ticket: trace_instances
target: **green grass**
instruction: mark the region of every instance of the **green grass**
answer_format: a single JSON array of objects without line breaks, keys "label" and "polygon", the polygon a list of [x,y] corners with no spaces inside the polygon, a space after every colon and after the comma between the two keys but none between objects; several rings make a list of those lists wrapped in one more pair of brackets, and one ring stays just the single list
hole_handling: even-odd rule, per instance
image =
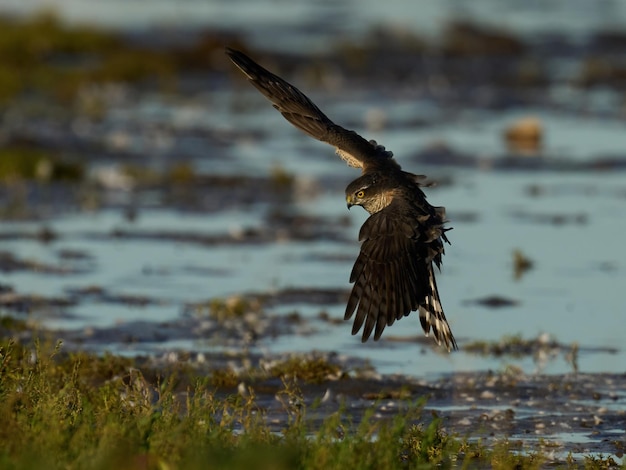
[{"label": "green grass", "polygon": [[[540,468],[546,459],[539,453],[527,453],[519,446],[504,440],[489,448],[478,442],[471,443],[445,432],[440,417],[434,414],[423,416],[424,399],[409,402],[402,413],[387,419],[376,418],[374,406],[357,419],[342,408],[319,421],[308,417],[317,415],[315,406],[305,404],[305,397],[290,368],[282,377],[282,385],[275,396],[283,415],[278,424],[270,425],[263,402],[255,394],[253,380],[244,395],[226,393],[219,387],[231,388],[239,378],[228,375],[203,376],[189,368],[174,366],[159,369],[138,365],[135,360],[108,355],[100,357],[84,353],[65,354],[58,345],[42,346],[37,342],[28,346],[4,340],[0,347],[0,469],[192,469],[199,468],[240,469],[341,469],[494,468]],[[588,468],[605,468],[607,460],[591,458],[582,463]]]}]

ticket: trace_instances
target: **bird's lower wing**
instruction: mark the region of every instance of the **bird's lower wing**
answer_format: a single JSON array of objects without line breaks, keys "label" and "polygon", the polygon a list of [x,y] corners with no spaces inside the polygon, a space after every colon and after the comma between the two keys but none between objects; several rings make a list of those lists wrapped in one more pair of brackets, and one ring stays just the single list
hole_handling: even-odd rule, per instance
[{"label": "bird's lower wing", "polygon": [[366,341],[374,332],[374,341],[379,339],[385,327],[419,309],[422,326],[426,335],[432,330],[438,344],[444,343],[448,349],[456,349],[456,344],[442,308],[434,276],[432,257],[433,247],[441,245],[441,239],[432,240],[426,235],[432,231],[431,226],[442,225],[436,215],[430,220],[431,216],[407,213],[393,203],[385,209],[372,215],[365,223],[361,230],[361,250],[353,268],[350,279],[354,284],[345,312],[345,319],[349,320],[356,312],[352,334],[357,334],[363,327],[362,342]]},{"label": "bird's lower wing", "polygon": [[336,147],[337,154],[350,166],[357,168],[365,168],[369,163],[391,158],[392,154],[379,145],[368,141],[353,131],[345,129],[335,124],[305,95],[298,89],[281,78],[273,74],[258,64],[241,52],[227,48],[226,53],[237,67],[245,74],[253,86],[259,90],[290,123],[315,139],[328,143]]}]

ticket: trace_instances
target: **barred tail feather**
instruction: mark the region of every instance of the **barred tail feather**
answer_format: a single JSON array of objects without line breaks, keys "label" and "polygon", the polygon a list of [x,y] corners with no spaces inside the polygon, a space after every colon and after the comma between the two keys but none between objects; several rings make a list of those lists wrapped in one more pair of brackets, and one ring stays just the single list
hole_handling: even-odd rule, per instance
[{"label": "barred tail feather", "polygon": [[458,349],[456,342],[445,316],[441,303],[436,283],[433,268],[429,269],[429,281],[430,293],[426,295],[423,304],[419,307],[420,322],[426,336],[429,336],[431,328],[434,338],[439,345],[443,344],[447,347],[448,351]]}]

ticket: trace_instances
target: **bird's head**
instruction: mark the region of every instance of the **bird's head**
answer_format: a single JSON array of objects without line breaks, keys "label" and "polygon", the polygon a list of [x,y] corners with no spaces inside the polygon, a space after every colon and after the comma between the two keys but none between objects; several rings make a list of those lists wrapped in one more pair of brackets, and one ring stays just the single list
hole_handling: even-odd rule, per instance
[{"label": "bird's head", "polygon": [[381,202],[381,192],[378,184],[378,180],[375,176],[366,174],[351,182],[346,189],[346,200],[348,209],[355,205],[360,205],[369,212],[373,213],[383,208],[379,207]]}]

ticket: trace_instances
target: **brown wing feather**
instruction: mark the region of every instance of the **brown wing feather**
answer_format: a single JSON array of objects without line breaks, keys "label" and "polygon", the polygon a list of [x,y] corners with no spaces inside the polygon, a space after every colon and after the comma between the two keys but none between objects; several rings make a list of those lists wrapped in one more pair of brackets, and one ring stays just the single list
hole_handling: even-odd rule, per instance
[{"label": "brown wing feather", "polygon": [[[431,214],[426,214],[414,203],[396,199],[387,207],[369,217],[361,229],[359,238],[362,242],[361,250],[351,273],[350,280],[354,285],[346,308],[345,319],[349,320],[356,310],[352,333],[356,335],[363,326],[362,341],[366,342],[374,331],[374,341],[379,339],[385,327],[419,309],[421,323],[426,335],[432,330],[437,342],[445,344],[448,348],[458,349],[444,314],[438,294],[432,265],[434,260],[440,260],[443,249],[442,239],[443,231],[443,222],[435,208]],[[439,237],[433,238],[433,233],[438,233]]]},{"label": "brown wing feather", "polygon": [[368,141],[353,131],[345,129],[332,121],[302,92],[286,81],[270,72],[239,51],[227,48],[226,53],[237,67],[247,76],[251,84],[259,90],[290,123],[315,139],[328,143],[336,147],[337,154],[350,166],[365,169],[371,165],[380,165],[392,159],[392,153],[373,141]]}]

